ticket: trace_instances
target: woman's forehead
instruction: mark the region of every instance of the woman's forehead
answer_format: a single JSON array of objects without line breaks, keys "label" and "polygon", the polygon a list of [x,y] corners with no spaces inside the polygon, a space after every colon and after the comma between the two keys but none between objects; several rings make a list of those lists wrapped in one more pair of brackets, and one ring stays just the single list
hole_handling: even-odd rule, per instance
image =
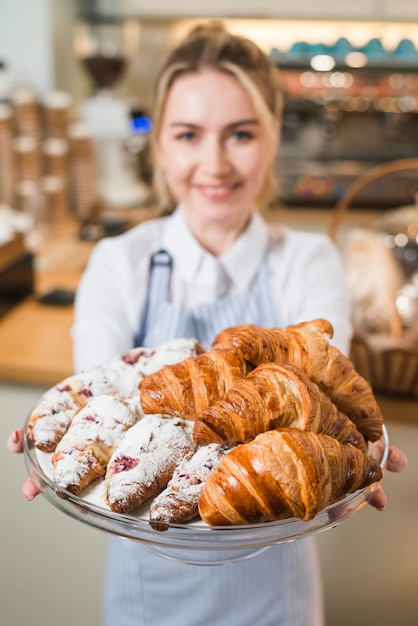
[{"label": "woman's forehead", "polygon": [[178,76],[173,83],[167,95],[164,114],[165,121],[171,123],[175,120],[180,119],[194,124],[193,120],[202,122],[208,114],[212,118],[224,119],[225,123],[233,123],[239,119],[254,119],[258,118],[250,95],[237,78],[231,74],[213,69],[206,69],[198,72],[185,73]]}]

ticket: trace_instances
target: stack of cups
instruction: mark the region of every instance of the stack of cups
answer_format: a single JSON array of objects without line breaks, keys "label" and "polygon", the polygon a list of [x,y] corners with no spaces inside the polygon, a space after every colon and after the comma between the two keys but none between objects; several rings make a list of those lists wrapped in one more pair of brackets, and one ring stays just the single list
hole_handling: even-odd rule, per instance
[{"label": "stack of cups", "polygon": [[18,197],[20,193],[19,188],[21,187],[20,183],[25,183],[29,181],[32,183],[39,183],[42,173],[42,159],[40,149],[41,130],[40,123],[39,107],[35,94],[31,89],[24,87],[19,87],[12,94],[11,100],[14,116],[15,137],[13,141],[13,146],[15,166],[16,196],[19,202]]},{"label": "stack of cups", "polygon": [[75,215],[83,222],[88,222],[97,218],[98,205],[97,180],[95,162],[92,140],[90,135],[84,126],[79,123],[74,123],[69,128],[69,136],[71,167],[71,176],[72,204]]},{"label": "stack of cups", "polygon": [[45,138],[55,138],[66,139],[68,134],[68,128],[70,120],[70,111],[72,104],[72,96],[66,92],[54,91],[47,95],[43,103],[43,112],[44,132]]},{"label": "stack of cups", "polygon": [[69,190],[69,147],[67,139],[50,138],[43,141],[43,152],[44,174],[48,176],[58,177],[62,180],[65,190],[66,195],[68,196]]},{"label": "stack of cups", "polygon": [[17,182],[15,193],[15,208],[27,215],[30,220],[31,225],[31,229],[26,235],[25,242],[28,249],[35,251],[43,241],[48,229],[45,212],[45,204],[43,195],[40,186],[39,181],[23,180]]},{"label": "stack of cups", "polygon": [[30,180],[21,180],[16,182],[15,195],[15,206],[18,210],[26,213],[32,217],[35,222],[41,213],[40,202],[41,195],[40,188],[40,184],[38,181]]},{"label": "stack of cups", "polygon": [[42,188],[45,198],[47,220],[56,221],[68,215],[69,203],[68,199],[69,195],[69,149],[67,140],[58,138],[48,138],[43,143],[44,169],[44,176],[42,179]]},{"label": "stack of cups", "polygon": [[13,143],[13,113],[12,109],[9,105],[0,103],[0,204],[12,205],[14,200],[15,180],[14,150]]},{"label": "stack of cups", "polygon": [[52,223],[60,220],[67,216],[68,211],[68,207],[66,189],[63,181],[60,177],[54,176],[43,176],[41,180],[41,190],[44,200],[44,211],[47,222]]},{"label": "stack of cups", "polygon": [[11,100],[14,112],[15,126],[17,136],[31,137],[39,142],[41,135],[41,130],[39,108],[36,96],[32,90],[22,87],[13,92]]},{"label": "stack of cups", "polygon": [[16,177],[18,181],[27,180],[35,181],[40,179],[42,171],[41,154],[40,156],[38,140],[31,136],[18,136],[13,141],[16,169]]}]

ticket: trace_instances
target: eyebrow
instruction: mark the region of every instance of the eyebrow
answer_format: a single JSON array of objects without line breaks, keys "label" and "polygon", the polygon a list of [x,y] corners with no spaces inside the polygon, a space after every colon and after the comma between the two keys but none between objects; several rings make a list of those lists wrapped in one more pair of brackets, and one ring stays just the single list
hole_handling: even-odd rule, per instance
[{"label": "eyebrow", "polygon": [[[231,123],[232,124],[227,125],[226,129],[233,129],[233,128],[245,125],[259,125],[259,121],[254,118],[246,119]],[[202,126],[189,122],[176,121],[178,122],[172,122],[170,126],[173,128],[178,127],[186,127],[192,129],[198,129]]]}]

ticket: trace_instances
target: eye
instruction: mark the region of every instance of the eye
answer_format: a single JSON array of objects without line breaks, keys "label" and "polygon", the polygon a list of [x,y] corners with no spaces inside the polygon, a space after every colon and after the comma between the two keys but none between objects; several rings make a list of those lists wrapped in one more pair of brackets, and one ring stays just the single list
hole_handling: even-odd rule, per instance
[{"label": "eye", "polygon": [[176,139],[180,141],[189,142],[190,142],[196,139],[197,135],[197,133],[193,131],[185,131],[176,135]]},{"label": "eye", "polygon": [[252,140],[254,138],[254,134],[250,131],[240,129],[242,130],[235,130],[232,134],[233,139],[234,139],[239,142],[243,142]]}]

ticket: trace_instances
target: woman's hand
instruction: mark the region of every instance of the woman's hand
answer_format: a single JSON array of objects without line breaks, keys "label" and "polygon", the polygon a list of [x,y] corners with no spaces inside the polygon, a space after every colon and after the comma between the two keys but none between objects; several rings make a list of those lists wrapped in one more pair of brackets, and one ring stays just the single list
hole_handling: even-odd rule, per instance
[{"label": "woman's hand", "polygon": [[[7,442],[7,445],[10,451],[16,453],[23,453],[23,429],[15,429],[11,434]],[[40,489],[36,486],[30,478],[27,478],[23,484],[22,489],[23,494],[26,500],[30,501],[36,497],[40,493]]]},{"label": "woman's hand", "polygon": [[[397,447],[391,446],[389,449],[389,453],[387,465],[387,470],[395,472],[400,472],[407,468],[408,462],[406,455],[399,449]],[[385,510],[387,503],[387,497],[382,487],[380,486],[369,501],[369,504],[378,510]]]}]

